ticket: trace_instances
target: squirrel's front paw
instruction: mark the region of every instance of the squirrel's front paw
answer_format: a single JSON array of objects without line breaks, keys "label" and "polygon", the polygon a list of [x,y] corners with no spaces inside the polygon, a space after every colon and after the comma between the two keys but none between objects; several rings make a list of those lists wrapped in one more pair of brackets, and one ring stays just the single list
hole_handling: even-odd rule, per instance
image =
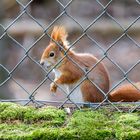
[{"label": "squirrel's front paw", "polygon": [[52,92],[56,92],[57,88],[57,85],[55,83],[51,83],[50,88],[51,93]]}]

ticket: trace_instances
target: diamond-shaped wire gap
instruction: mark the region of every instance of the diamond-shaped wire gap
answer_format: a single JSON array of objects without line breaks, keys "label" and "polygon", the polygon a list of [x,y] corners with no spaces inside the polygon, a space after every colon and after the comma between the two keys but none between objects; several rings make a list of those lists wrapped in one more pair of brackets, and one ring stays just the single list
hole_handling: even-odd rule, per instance
[{"label": "diamond-shaped wire gap", "polygon": [[3,37],[5,33],[5,32],[4,28],[2,24],[0,24],[0,39],[2,35]]},{"label": "diamond-shaped wire gap", "polygon": [[[138,20],[139,22],[140,16],[138,17],[130,23],[127,23],[127,27],[125,24],[126,27],[124,27],[113,17],[109,14],[107,13],[108,16],[117,24],[119,25],[117,26],[121,26],[120,27],[124,32],[114,43],[114,44],[118,41],[119,41],[120,38],[125,35],[138,47],[140,47],[138,43],[137,44],[137,40],[136,42],[131,36],[133,35],[133,36],[137,34],[133,33],[136,31],[134,30],[139,30],[139,27],[136,28],[132,27],[136,25],[134,24],[137,24]],[[112,45],[111,43],[110,47]]]},{"label": "diamond-shaped wire gap", "polygon": [[16,2],[16,0],[12,1],[13,2],[9,1],[11,2],[7,1],[1,1],[0,7],[1,11],[0,10],[1,14],[1,18],[3,21],[1,22],[6,22],[4,21],[8,22],[10,18],[12,19],[16,17],[17,17],[17,16],[19,12],[20,11],[19,6]]},{"label": "diamond-shaped wire gap", "polygon": [[137,45],[140,49],[140,41],[139,37],[140,33],[140,27],[139,29],[140,25],[140,19],[138,20],[137,20],[135,24],[133,24],[131,28],[128,30],[127,34],[126,34],[128,38],[130,38],[136,45],[137,43]]},{"label": "diamond-shaped wire gap", "polygon": [[2,39],[4,42],[5,43],[4,50],[1,54],[1,60],[0,60],[2,65],[5,66],[10,72],[19,62],[24,57],[25,53],[25,49],[24,51],[22,47],[21,49],[21,45],[17,43],[7,35],[5,35]]},{"label": "diamond-shaped wire gap", "polygon": [[26,8],[34,1],[32,0],[16,0],[17,3],[24,8]]},{"label": "diamond-shaped wire gap", "polygon": [[0,40],[6,35],[6,31],[5,27],[1,24],[0,25]]},{"label": "diamond-shaped wire gap", "polygon": [[[133,31],[135,28],[134,29],[132,28],[135,24],[136,26],[136,22],[137,24],[139,20],[140,22],[140,16],[136,17],[138,18],[133,19],[133,21],[131,21],[125,31],[125,32],[129,32],[131,29]],[[138,25],[137,28],[138,29],[139,29]]]},{"label": "diamond-shaped wire gap", "polygon": [[[62,7],[61,11],[64,11],[65,14],[74,21],[76,21],[74,22],[78,24],[80,28],[84,29],[82,25],[80,24],[81,23],[76,20],[77,19],[72,18],[74,17],[72,16],[69,14],[68,14],[67,10],[70,6],[72,4],[73,0],[69,0],[69,1],[65,6],[58,0],[57,1]],[[65,22],[64,21],[64,23],[65,23]]]},{"label": "diamond-shaped wire gap", "polygon": [[[76,43],[73,47],[73,51],[74,50],[79,53],[89,53],[95,56],[96,57],[100,58],[103,54],[104,56],[104,52],[103,49],[100,48],[96,42],[96,41],[91,40],[91,38],[86,34],[77,42]],[[69,36],[73,37],[69,40],[74,40],[75,38],[75,32],[73,36],[72,34]]]},{"label": "diamond-shaped wire gap", "polygon": [[[35,92],[33,89],[34,94],[32,96],[36,97],[35,98],[35,100],[43,100],[47,102],[45,103],[49,102],[51,103],[52,101],[52,105],[56,105],[60,104],[59,103],[60,102],[64,101],[66,97],[66,92],[68,91],[64,91],[62,88],[62,86],[58,85],[57,91],[56,93],[52,93],[50,90],[50,85],[52,81],[53,83],[53,76],[51,73],[48,77],[48,78],[44,83],[43,82],[41,86],[38,87],[40,88],[36,88]],[[56,103],[58,102],[58,104]],[[53,103],[54,101],[54,104]]]},{"label": "diamond-shaped wire gap", "polygon": [[[118,25],[124,32],[124,34],[126,34],[128,38],[129,38],[139,47],[138,43],[128,34],[136,35],[135,32],[135,30],[139,31],[139,26],[136,26],[140,18],[140,16],[137,16],[137,18],[134,18],[130,20],[128,17],[128,20],[124,19],[126,20],[121,23],[120,22],[117,18],[113,17],[107,10],[106,13],[107,17],[108,17],[113,20],[117,25],[118,23]],[[104,6],[99,2],[99,3],[104,9]]]},{"label": "diamond-shaped wire gap", "polygon": [[[80,26],[83,26],[81,27],[86,28],[93,20],[94,19],[100,15],[101,12],[102,14],[102,9],[103,9],[97,2],[93,1],[91,3],[91,0],[87,0],[89,1],[83,1],[82,3],[79,1],[72,1],[72,2],[69,7],[66,8],[65,11],[66,9],[66,14],[74,20],[80,24]],[[87,11],[85,7],[88,7],[88,9]],[[92,3],[94,4],[91,4]]]},{"label": "diamond-shaped wire gap", "polygon": [[[108,10],[107,12],[115,18],[122,24],[124,23],[124,17],[127,22],[128,19],[132,19],[138,16],[139,16],[140,9],[140,5],[134,0],[135,1],[116,1],[114,0],[110,6],[109,5]],[[133,9],[133,13],[131,10],[129,9]]]},{"label": "diamond-shaped wire gap", "polygon": [[[96,0],[97,3],[101,5],[102,3],[102,6],[106,7],[105,6],[107,5],[109,5],[107,4],[111,2],[110,1],[115,2],[111,0]],[[112,4],[113,3],[111,3],[111,4]]]},{"label": "diamond-shaped wire gap", "polygon": [[73,35],[74,35],[76,39],[75,40],[81,35],[82,35],[83,32],[81,26],[76,22],[68,16],[66,16],[68,15],[64,13],[55,23],[56,26],[57,24],[60,25],[64,26],[66,29],[69,35],[68,36],[68,41],[70,36],[71,37]]},{"label": "diamond-shaped wire gap", "polygon": [[130,80],[135,82],[139,82],[140,80],[139,72],[140,70],[140,61],[139,61],[133,65],[130,69],[130,70],[127,71],[127,75]]},{"label": "diamond-shaped wire gap", "polygon": [[[51,104],[53,105],[58,104],[58,103],[63,101],[64,99],[65,97],[66,99],[66,91],[63,90],[62,87],[61,88],[58,84],[58,89],[57,91],[56,96],[51,96],[54,95],[55,95],[55,94],[53,94],[50,91],[50,86],[49,88],[50,82],[54,82],[53,79],[54,79],[51,73],[52,70],[48,71],[47,72],[44,68],[44,72],[46,72],[45,76],[47,76],[41,81],[42,82],[38,84],[32,91],[30,95],[30,97],[34,97],[34,99],[38,102],[42,100],[43,100],[44,100],[46,104],[52,103]],[[46,88],[47,86],[47,90],[45,90],[45,86]],[[44,88],[40,88],[43,87],[44,87]],[[45,98],[44,96],[45,94]],[[43,97],[43,99],[41,98]],[[65,94],[62,94],[63,93]],[[42,95],[43,93],[43,96]]]},{"label": "diamond-shaped wire gap", "polygon": [[39,37],[39,39],[38,41],[38,37],[35,37],[34,41],[35,40],[37,41],[33,42],[32,46],[31,44],[30,47],[27,51],[26,53],[31,57],[32,57],[32,60],[33,58],[36,62],[40,62],[41,57],[45,49],[49,44],[50,43],[50,39],[45,33],[43,36]]},{"label": "diamond-shaped wire gap", "polygon": [[67,6],[67,4],[70,4],[68,3],[72,1],[73,3],[73,0],[56,0],[58,3],[59,4],[63,7]]},{"label": "diamond-shaped wire gap", "polygon": [[12,94],[10,98],[10,99],[23,100],[28,100],[29,94],[28,88],[25,88],[21,85],[23,84],[19,84],[21,83],[12,77],[14,76],[11,76],[11,79],[5,84],[7,84],[9,89]]},{"label": "diamond-shaped wire gap", "polygon": [[[32,6],[31,6],[29,11],[26,7],[25,11],[26,15],[29,15],[27,16],[31,18],[30,19],[34,20],[44,31],[45,29],[45,24],[46,24],[45,20],[41,19],[40,15],[38,18],[37,18],[32,15],[33,14],[32,10]],[[24,8],[23,4],[22,7]],[[26,16],[26,18],[27,18],[27,17]]]},{"label": "diamond-shaped wire gap", "polygon": [[1,86],[0,84],[0,103],[2,100],[6,100],[15,99],[15,93],[11,88],[11,79],[9,79]]},{"label": "diamond-shaped wire gap", "polygon": [[111,19],[106,20],[105,17],[105,13],[101,18],[94,23],[87,31],[87,33],[90,37],[94,39],[101,44],[106,44],[103,46],[108,46],[118,39],[123,33],[124,35],[124,30],[120,28],[120,26],[115,22]]},{"label": "diamond-shaped wire gap", "polygon": [[[40,23],[39,19],[37,20],[29,12],[30,12],[30,10],[28,10],[29,5],[32,3],[33,0],[30,0],[30,1],[24,1],[26,3],[24,6],[23,1],[19,1],[19,0],[17,0],[17,2],[23,8],[21,11],[23,13],[24,12],[24,14],[20,17],[21,18],[23,17],[23,19],[25,19],[26,22],[29,22],[29,25],[33,23],[30,23],[31,22],[31,19],[36,22],[42,29],[44,29],[42,25],[43,23]],[[39,33],[36,31],[35,33],[34,31],[36,28],[34,28],[34,30],[32,28],[27,29],[27,32],[30,32],[30,34],[34,34],[37,35]],[[19,34],[22,34],[19,29],[19,32],[16,32],[16,34],[19,33]],[[14,30],[12,30],[14,34],[15,33]],[[24,21],[24,20],[21,20],[21,21]],[[29,29],[32,29],[32,30],[29,30]],[[26,31],[22,33],[25,33]],[[26,17],[24,15],[26,15]],[[22,24],[22,22],[20,22]],[[43,21],[40,21],[43,22]],[[31,26],[32,27],[33,25]],[[19,25],[19,26],[21,26]],[[30,20],[29,20],[30,19]]]},{"label": "diamond-shaped wire gap", "polygon": [[106,10],[110,4],[111,4],[112,0],[110,0],[108,4],[104,7],[103,8],[102,12],[88,25],[84,31],[86,31],[94,24],[106,13]]},{"label": "diamond-shaped wire gap", "polygon": [[86,32],[85,36],[92,41],[95,45],[96,46],[105,54],[106,53],[104,47],[104,45],[103,45],[98,42]]},{"label": "diamond-shaped wire gap", "polygon": [[[22,5],[23,4],[19,2],[19,3],[24,9],[22,12],[24,11],[24,14],[19,18],[21,18],[25,15],[27,15],[28,15],[28,19],[27,16],[26,16],[26,20],[24,17],[23,19],[25,19],[25,20],[23,20],[19,19],[22,20],[18,23],[21,23],[17,25],[19,25],[19,29],[20,29],[20,25],[21,26],[25,23],[23,22],[28,22],[24,24],[30,23],[28,24],[31,25],[28,29],[27,27],[25,31],[23,28],[22,32],[23,31],[22,33],[21,30],[18,30],[19,32],[16,33],[23,34],[26,32],[30,33],[32,36],[32,34],[37,35],[40,33],[41,29],[37,28],[35,25],[35,23],[39,25],[37,26],[41,26],[39,27],[43,29],[42,30],[44,29],[42,25],[44,23],[39,23],[41,22],[37,20],[30,15],[27,8],[28,8],[29,4],[33,1],[30,1],[26,6]],[[13,28],[12,32],[13,30],[13,33],[15,33]],[[31,27],[34,26],[34,28]]]},{"label": "diamond-shaped wire gap", "polygon": [[6,67],[1,64],[0,65],[0,86],[2,86],[11,78],[10,73]]},{"label": "diamond-shaped wire gap", "polygon": [[[121,37],[122,37],[126,34],[128,38],[129,36],[130,41],[131,39],[139,48],[139,46],[136,41],[131,38],[126,32],[132,27],[130,26],[134,26],[132,25],[136,23],[134,22],[137,22],[139,18],[140,17],[136,18],[131,24],[130,23],[126,29],[113,17],[107,12],[106,13],[117,25],[118,23],[118,27],[119,25],[121,29],[124,30],[124,33],[112,44],[110,46],[108,49],[108,50],[115,44],[119,41]],[[100,2],[99,4],[104,8],[104,7]]]},{"label": "diamond-shaped wire gap", "polygon": [[[16,45],[17,46],[23,49],[25,51],[26,51],[25,48],[15,39],[9,34],[6,31],[3,25],[0,24],[0,26],[1,28],[0,28],[0,31],[2,31],[1,38],[0,40],[2,40],[3,39],[4,40],[4,42],[8,42],[8,41],[14,42]],[[18,40],[21,40],[21,37],[18,37]],[[7,39],[8,41],[6,41]],[[1,33],[1,32],[0,32]],[[4,39],[3,38],[4,38]]]},{"label": "diamond-shaped wire gap", "polygon": [[[9,37],[7,38],[10,38],[12,42],[15,42],[13,43],[17,45],[15,46],[17,46],[23,50],[25,53],[27,51],[22,44],[21,44],[15,39],[10,35],[7,33],[5,34]],[[18,40],[21,40],[21,37],[19,37]]]},{"label": "diamond-shaped wire gap", "polygon": [[[44,20],[48,23],[46,24],[51,24],[51,22],[53,22],[56,18],[57,17],[63,12],[60,8],[62,7],[57,3],[59,2],[54,1],[48,2],[50,1],[40,1],[34,0],[30,5],[31,12],[30,13],[32,16],[33,17],[36,19],[43,19],[41,20],[46,19]],[[26,11],[27,13],[29,12],[27,11]]]},{"label": "diamond-shaped wire gap", "polygon": [[[65,12],[65,11],[60,12],[62,11],[60,11],[56,13],[58,14],[56,15],[55,15],[53,20],[49,23],[48,24],[48,25],[44,31],[44,32],[48,31],[49,28],[62,16]],[[32,13],[31,15],[26,9],[27,6],[24,8],[27,15],[31,18],[44,29],[42,25],[41,26],[40,22],[38,22],[37,18],[33,15],[32,17]],[[21,3],[22,7],[25,7],[22,5]],[[69,6],[68,4],[66,7]],[[50,9],[49,12],[51,11]],[[39,17],[40,19],[40,14]],[[54,13],[53,11],[52,13]],[[36,3],[36,2],[35,1],[35,3]],[[54,2],[53,3],[54,5]],[[45,6],[45,8],[46,8],[46,7]],[[51,7],[51,9],[52,9],[52,8]],[[55,10],[56,10],[56,9],[55,8]],[[43,12],[44,12],[44,11],[43,10]]]},{"label": "diamond-shaped wire gap", "polygon": [[29,56],[25,56],[25,60],[24,58],[23,61],[20,62],[20,63],[12,73],[11,73],[13,78],[21,85],[26,89],[28,89],[29,92],[31,92],[33,88],[37,85],[38,85],[39,82],[42,81],[43,77],[44,77],[43,73],[38,65],[35,63],[29,58],[27,57]]},{"label": "diamond-shaped wire gap", "polygon": [[[28,19],[26,18],[27,19],[22,19],[22,16],[7,30],[7,31],[9,35],[19,42],[20,44],[24,45],[24,46],[26,49],[29,48],[30,45],[35,41],[34,38],[35,36],[39,36],[43,34],[44,31],[40,25],[35,21],[29,17]],[[22,40],[20,39],[19,41],[19,35],[22,39],[22,36],[24,40]]]},{"label": "diamond-shaped wire gap", "polygon": [[140,59],[139,52],[140,54],[140,49],[128,38],[126,36],[122,37],[115,45],[113,45],[110,49],[109,51],[108,49],[107,56],[110,58],[115,62],[125,71],[126,71],[132,66]]},{"label": "diamond-shaped wire gap", "polygon": [[4,26],[5,32],[14,24],[15,24],[20,17],[25,13],[25,10],[23,10],[20,14],[16,16],[17,17],[13,19],[15,20],[9,21],[11,22],[7,24],[6,22],[7,25]]},{"label": "diamond-shaped wire gap", "polygon": [[110,87],[116,83],[116,82],[121,80],[123,78],[124,74],[123,68],[122,70],[115,62],[114,62],[108,57],[104,56],[104,59],[101,61],[104,65],[108,73],[110,81]]}]

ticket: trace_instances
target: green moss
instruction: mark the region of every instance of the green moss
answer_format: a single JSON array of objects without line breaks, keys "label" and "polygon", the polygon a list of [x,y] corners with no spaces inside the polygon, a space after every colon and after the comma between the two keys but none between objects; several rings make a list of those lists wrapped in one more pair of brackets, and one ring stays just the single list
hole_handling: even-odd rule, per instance
[{"label": "green moss", "polygon": [[4,103],[6,102],[2,103],[4,102],[0,103],[0,112],[2,112],[4,110],[6,110],[4,109],[12,105],[12,103]]},{"label": "green moss", "polygon": [[48,122],[48,124],[52,124],[52,123],[57,125],[61,125],[63,123],[66,116],[65,112],[61,110],[55,109],[57,108],[50,107],[48,108],[41,108],[41,109],[36,111],[36,115],[34,117],[35,122],[36,121],[40,120],[44,120]]},{"label": "green moss", "polygon": [[19,119],[21,117],[21,113],[20,109],[21,107],[19,105],[11,103],[11,105],[8,103],[4,104],[3,102],[1,106],[0,109],[1,107],[0,118],[2,120],[9,120],[14,119],[12,120],[17,119]]},{"label": "green moss", "polygon": [[0,103],[0,139],[3,140],[60,140],[115,140],[140,140],[140,116],[139,112],[131,113],[123,113],[112,111],[106,108],[101,109],[94,111],[90,109],[75,111],[71,116],[67,116],[64,110],[58,109],[54,107],[45,107],[37,109],[33,107],[29,106],[22,106],[17,104],[9,103]]},{"label": "green moss", "polygon": [[6,139],[16,139],[16,138],[21,136],[25,136],[31,133],[32,130],[34,130],[34,127],[33,126],[29,126],[24,124],[19,123],[21,124],[8,124],[4,123],[6,124],[1,124],[0,127],[0,138],[3,139],[1,138]]},{"label": "green moss", "polygon": [[36,123],[44,122],[44,124],[55,125],[60,125],[64,122],[66,115],[66,113],[62,110],[60,110],[54,107],[50,107],[38,109],[35,108],[30,106],[22,106],[15,104],[11,103],[9,106],[10,103],[6,104],[2,103],[0,109],[1,107],[0,118],[0,122],[10,121],[15,120],[19,120],[29,124]]},{"label": "green moss", "polygon": [[133,113],[129,114],[128,113],[123,115],[122,115],[117,118],[117,121],[123,123],[127,124],[131,123],[131,126],[134,122],[135,123],[139,121],[139,115],[138,117],[137,113],[135,113],[131,114]]},{"label": "green moss", "polygon": [[122,140],[140,140],[140,131],[132,131],[131,133],[129,132],[125,135],[123,136]]},{"label": "green moss", "polygon": [[105,139],[109,139],[113,138],[114,134],[110,128],[108,127],[110,124],[110,122],[105,114],[101,113],[101,111],[85,111],[87,112],[76,111],[72,117],[69,124],[68,125],[71,129],[76,128],[77,128],[78,135],[79,135],[81,140],[84,140],[88,138],[89,140],[92,139],[90,140],[96,139],[94,140],[99,139],[101,140],[107,138]]}]

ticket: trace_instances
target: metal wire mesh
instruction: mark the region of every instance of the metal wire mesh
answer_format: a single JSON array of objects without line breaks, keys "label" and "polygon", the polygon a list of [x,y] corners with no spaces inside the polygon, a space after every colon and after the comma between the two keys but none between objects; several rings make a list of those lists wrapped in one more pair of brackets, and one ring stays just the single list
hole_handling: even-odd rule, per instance
[{"label": "metal wire mesh", "polygon": [[[10,80],[14,81],[28,96],[28,98],[26,99],[1,99],[2,103],[3,101],[20,102],[24,102],[24,105],[28,105],[30,103],[35,103],[35,104],[40,106],[41,105],[52,103],[58,103],[57,101],[53,101],[39,100],[35,99],[36,93],[37,95],[37,91],[48,79],[52,82],[54,82],[50,75],[54,68],[62,62],[65,57],[66,57],[71,61],[85,73],[85,76],[82,81],[78,82],[76,85],[68,94],[58,85],[58,88],[63,91],[66,96],[65,100],[61,102],[59,102],[59,106],[62,107],[66,104],[70,104],[74,105],[80,109],[80,105],[86,104],[92,107],[98,108],[102,106],[107,104],[111,104],[114,107],[119,111],[121,110],[115,105],[120,103],[113,103],[108,100],[108,94],[124,81],[128,81],[130,83],[134,86],[135,86],[133,82],[128,78],[128,74],[140,63],[140,60],[139,60],[125,72],[113,59],[109,57],[108,52],[115,46],[113,45],[117,44],[124,36],[131,40],[139,49],[140,47],[139,43],[132,38],[128,33],[128,32],[131,28],[140,18],[140,16],[134,19],[132,23],[126,28],[121,25],[121,23],[108,12],[108,7],[112,4],[113,0],[109,0],[106,4],[107,5],[103,5],[101,1],[97,0],[96,1],[101,7],[102,9],[100,13],[89,25],[85,27],[77,20],[66,11],[70,7],[74,0],[69,0],[67,4],[65,6],[60,0],[56,0],[58,6],[60,6],[62,10],[59,14],[50,24],[46,26],[42,25],[39,20],[32,16],[28,9],[33,0],[28,1],[25,5],[20,0],[16,0],[16,2],[21,8],[20,12],[13,21],[9,23],[6,27],[2,24],[0,24],[1,28],[4,30],[1,36],[0,37],[0,42],[4,37],[6,35],[16,44],[24,51],[24,55],[12,70],[8,70],[3,64],[0,64],[1,69],[6,72],[8,76],[0,83],[0,87],[4,86]],[[64,15],[68,17],[74,22],[76,23],[78,27],[82,30],[82,34],[71,44],[70,43],[70,47],[65,53],[65,55],[51,70],[47,71],[39,64],[39,61],[34,59],[30,54],[30,52],[41,39],[47,35],[51,40],[51,36],[48,32],[51,27],[59,20],[61,20],[61,17],[64,16]],[[87,78],[89,73],[100,63],[105,59],[107,59],[120,70],[123,75],[123,79],[122,79],[116,84],[111,88],[107,94],[103,92],[101,88],[95,83],[89,79],[91,83],[97,87],[101,92],[104,96],[104,100],[100,103],[79,103],[73,102],[70,98],[70,96],[75,89]],[[102,57],[99,60],[92,68],[86,71],[78,64],[67,55],[67,52],[80,40],[85,36],[97,46],[103,53]],[[105,13],[111,20],[117,24],[122,31],[123,32],[113,43],[109,45],[107,49],[105,49],[94,39],[88,34],[88,30],[97,22],[102,18]],[[23,45],[18,42],[9,32],[10,28],[20,19],[24,15],[28,15],[28,18],[32,19],[42,30],[44,32],[27,48]],[[30,92],[21,84],[14,78],[13,74],[26,58],[27,58],[34,63],[34,64],[39,66],[39,68],[45,72],[45,78]],[[140,106],[140,102],[135,102],[133,107],[128,111],[133,111],[139,107]],[[140,1],[136,0],[137,5],[140,5]]]}]

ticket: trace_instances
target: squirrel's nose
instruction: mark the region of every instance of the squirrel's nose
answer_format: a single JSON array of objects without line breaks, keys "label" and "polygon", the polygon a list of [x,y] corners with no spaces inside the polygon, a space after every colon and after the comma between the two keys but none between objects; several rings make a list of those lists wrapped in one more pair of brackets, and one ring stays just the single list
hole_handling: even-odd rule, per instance
[{"label": "squirrel's nose", "polygon": [[43,67],[44,64],[44,61],[40,61],[40,63]]}]

